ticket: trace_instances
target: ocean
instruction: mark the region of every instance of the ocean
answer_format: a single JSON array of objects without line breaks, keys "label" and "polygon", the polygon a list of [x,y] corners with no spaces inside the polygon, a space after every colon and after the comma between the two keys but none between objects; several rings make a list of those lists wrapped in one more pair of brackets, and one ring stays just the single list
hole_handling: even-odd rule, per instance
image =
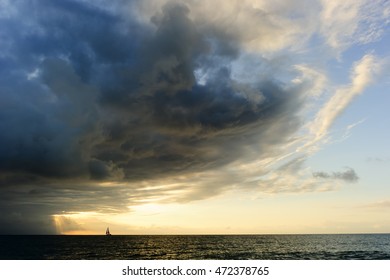
[{"label": "ocean", "polygon": [[59,235],[13,236],[0,236],[0,260],[47,260],[51,259],[58,260],[143,260],[147,259],[156,260],[202,260],[206,259],[219,260],[343,260],[390,260],[390,234],[341,234],[323,235],[314,235],[150,235],[74,236]]}]

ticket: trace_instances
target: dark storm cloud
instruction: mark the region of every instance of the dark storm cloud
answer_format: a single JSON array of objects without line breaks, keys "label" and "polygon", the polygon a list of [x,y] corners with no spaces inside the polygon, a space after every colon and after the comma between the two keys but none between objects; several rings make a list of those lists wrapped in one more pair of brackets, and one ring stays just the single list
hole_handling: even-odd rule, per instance
[{"label": "dark storm cloud", "polygon": [[145,198],[162,195],[168,190],[155,190],[151,193],[140,186],[129,189],[130,188],[117,185],[111,185],[102,187],[89,184],[84,184],[66,181],[62,181],[61,185],[57,184],[42,183],[34,184],[30,181],[29,184],[2,186],[0,199],[1,223],[0,234],[53,234],[57,233],[52,215],[87,211],[102,213],[115,213],[128,210],[128,206],[134,205]]},{"label": "dark storm cloud", "polygon": [[[0,223],[17,232],[35,232],[35,228],[45,228],[44,233],[52,232],[51,223],[41,225],[47,215],[75,211],[120,211],[139,200],[162,196],[171,188],[150,192],[142,189],[146,181],[211,171],[243,158],[253,159],[266,156],[270,149],[286,140],[299,126],[298,113],[304,98],[299,88],[288,87],[275,78],[261,79],[245,84],[232,78],[231,64],[240,54],[238,38],[210,26],[199,27],[190,19],[191,7],[179,4],[168,4],[150,19],[150,24],[144,24],[130,18],[125,18],[112,12],[100,9],[85,2],[71,1],[26,1],[14,3],[18,15],[0,19],[0,35],[3,41],[0,56],[0,193],[3,202]],[[200,197],[214,195],[224,189],[223,185],[210,186],[193,191]],[[343,173],[329,175],[352,182],[356,176],[352,169]],[[107,181],[117,182],[117,187],[98,186]],[[195,72],[205,73],[204,81],[198,82]],[[27,221],[24,228],[14,217]],[[181,189],[189,187],[183,181]]]},{"label": "dark storm cloud", "polygon": [[313,177],[327,179],[336,179],[341,180],[352,183],[356,182],[360,179],[359,178],[354,169],[350,168],[347,168],[347,170],[343,172],[334,172],[330,173],[319,171],[321,172],[315,172],[313,173]]}]

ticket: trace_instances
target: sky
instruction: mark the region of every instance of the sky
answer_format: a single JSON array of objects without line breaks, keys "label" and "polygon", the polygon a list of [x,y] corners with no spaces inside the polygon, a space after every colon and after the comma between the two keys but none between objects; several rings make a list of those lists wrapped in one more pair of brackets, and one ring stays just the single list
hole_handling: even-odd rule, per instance
[{"label": "sky", "polygon": [[390,95],[390,2],[386,0],[276,0],[188,1],[86,0],[0,0],[0,234],[104,234],[108,225],[112,234],[273,234],[340,233],[390,233],[390,228]]}]

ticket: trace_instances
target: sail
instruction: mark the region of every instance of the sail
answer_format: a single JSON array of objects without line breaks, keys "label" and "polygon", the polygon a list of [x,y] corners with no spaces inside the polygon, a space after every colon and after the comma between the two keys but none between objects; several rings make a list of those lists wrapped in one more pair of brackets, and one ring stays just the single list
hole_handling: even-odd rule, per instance
[{"label": "sail", "polygon": [[106,231],[106,235],[111,235],[109,229],[109,227],[107,227]]}]

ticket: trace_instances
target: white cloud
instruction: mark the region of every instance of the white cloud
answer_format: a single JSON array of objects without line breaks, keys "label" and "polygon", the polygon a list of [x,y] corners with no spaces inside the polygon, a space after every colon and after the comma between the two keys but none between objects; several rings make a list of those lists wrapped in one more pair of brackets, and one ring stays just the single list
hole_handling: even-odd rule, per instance
[{"label": "white cloud", "polygon": [[12,1],[8,0],[0,0],[0,19],[4,18],[8,18],[16,14],[16,8],[12,5]]},{"label": "white cloud", "polygon": [[388,18],[386,11],[389,10],[390,5],[388,1],[378,0],[347,0],[343,1],[333,0],[322,0],[321,25],[320,31],[329,46],[338,51],[342,51],[356,43],[368,43],[377,40],[383,33],[387,25],[386,18]]},{"label": "white cloud", "polygon": [[362,1],[358,1],[352,0],[353,1],[322,0],[323,8],[321,15],[322,31],[329,45],[334,48],[338,48],[348,40],[356,31],[358,23],[359,10],[362,4]]},{"label": "white cloud", "polygon": [[326,75],[319,70],[313,68],[307,65],[302,64],[300,65],[296,65],[294,68],[300,72],[300,76],[296,76],[292,81],[293,83],[298,84],[303,84],[310,83],[310,91],[307,91],[309,95],[317,97],[321,95],[324,91],[328,82],[328,79]]},{"label": "white cloud", "polygon": [[313,145],[324,138],[327,134],[329,129],[336,119],[352,101],[357,96],[361,94],[372,82],[376,74],[378,74],[381,68],[381,64],[378,58],[371,54],[367,54],[360,60],[356,62],[351,72],[351,84],[343,86],[336,90],[332,97],[329,100],[319,111],[313,121],[309,123],[308,127],[313,139],[306,144],[305,147]]}]

